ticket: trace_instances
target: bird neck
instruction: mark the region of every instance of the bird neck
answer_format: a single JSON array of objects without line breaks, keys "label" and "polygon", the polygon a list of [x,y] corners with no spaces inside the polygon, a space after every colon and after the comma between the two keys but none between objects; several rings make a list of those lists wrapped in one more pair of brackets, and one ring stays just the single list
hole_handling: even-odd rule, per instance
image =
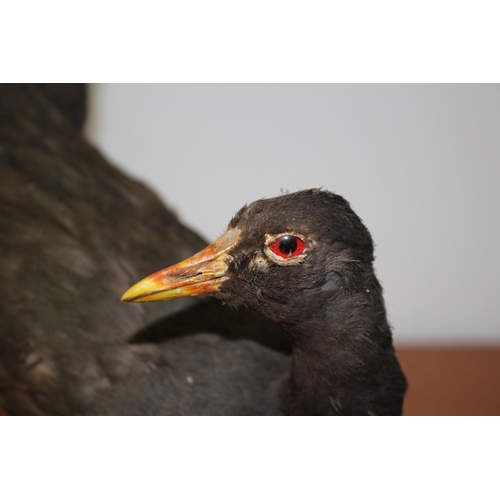
[{"label": "bird neck", "polygon": [[380,288],[353,293],[342,292],[322,308],[321,313],[285,328],[292,337],[293,346],[290,377],[285,388],[284,402],[285,412],[290,414],[349,415],[371,415],[401,414],[406,382],[394,352],[391,331],[386,318],[386,314]]}]

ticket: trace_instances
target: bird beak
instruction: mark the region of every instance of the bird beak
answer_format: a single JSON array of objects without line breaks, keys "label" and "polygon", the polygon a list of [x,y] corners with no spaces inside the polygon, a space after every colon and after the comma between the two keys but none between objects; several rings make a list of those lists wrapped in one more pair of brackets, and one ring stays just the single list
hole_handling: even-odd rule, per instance
[{"label": "bird beak", "polygon": [[127,302],[144,302],[170,300],[190,296],[212,293],[218,291],[221,284],[228,279],[227,272],[230,257],[228,253],[239,241],[240,230],[232,227],[212,244],[193,256],[175,265],[152,274],[134,285],[122,296],[121,300]]}]

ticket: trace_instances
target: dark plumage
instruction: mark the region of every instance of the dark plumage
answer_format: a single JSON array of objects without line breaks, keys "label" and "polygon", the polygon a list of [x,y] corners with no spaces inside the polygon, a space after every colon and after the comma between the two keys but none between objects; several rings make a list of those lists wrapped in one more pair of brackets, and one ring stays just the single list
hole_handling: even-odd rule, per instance
[{"label": "dark plumage", "polygon": [[[230,251],[229,279],[223,283],[217,296],[230,304],[245,304],[278,324],[291,336],[293,343],[291,378],[287,383],[281,407],[286,414],[357,414],[400,415],[406,383],[394,353],[391,331],[387,321],[381,287],[373,270],[373,244],[369,232],[344,199],[330,192],[313,189],[254,203],[238,213],[228,226],[242,229],[240,243]],[[267,235],[289,234],[301,235],[306,242],[305,258],[294,265],[280,265],[270,260],[262,249]],[[255,263],[260,258],[267,258],[265,264]]]},{"label": "dark plumage", "polygon": [[[395,355],[390,327],[387,322],[381,287],[373,270],[373,244],[369,232],[344,199],[327,191],[313,189],[253,203],[239,211],[230,223],[227,232],[208,248],[184,262],[150,276],[127,291],[123,300],[140,302],[171,299],[201,293],[214,293],[220,300],[235,306],[248,306],[276,323],[291,336],[293,347],[290,365],[281,358],[271,360],[269,351],[261,346],[256,357],[247,345],[241,348],[243,353],[251,353],[251,364],[243,368],[249,378],[242,385],[243,390],[256,391],[252,413],[316,415],[401,415],[406,382]],[[229,366],[226,376],[233,376],[233,358],[225,352],[217,368],[222,373]],[[253,386],[256,373],[265,374],[266,384]],[[257,393],[268,396],[265,400],[257,399]],[[195,411],[197,401],[193,399],[191,411]],[[217,405],[210,410],[217,413]]]},{"label": "dark plumage", "polygon": [[233,338],[259,336],[271,346],[288,348],[279,331],[255,315],[223,308],[214,300],[204,301],[194,298],[183,301],[132,307],[119,301],[123,291],[141,277],[168,263],[172,264],[205,246],[201,238],[180,223],[174,214],[166,209],[151,191],[119,172],[85,141],[76,126],[84,106],[85,91],[72,86],[65,92],[74,98],[57,98],[62,87],[26,85],[0,85],[0,336],[0,409],[10,414],[80,414],[94,411],[97,394],[113,398],[117,413],[142,413],[140,406],[113,396],[115,390],[119,393],[124,384],[130,391],[142,384],[141,377],[151,375],[165,367],[168,338],[209,331]]}]

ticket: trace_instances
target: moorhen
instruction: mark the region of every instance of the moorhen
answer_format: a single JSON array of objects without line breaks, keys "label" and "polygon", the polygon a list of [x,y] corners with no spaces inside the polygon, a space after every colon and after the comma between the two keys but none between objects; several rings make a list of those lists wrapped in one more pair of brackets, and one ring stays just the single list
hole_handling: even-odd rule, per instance
[{"label": "moorhen", "polygon": [[[169,342],[163,370],[144,381],[144,393],[128,389],[129,399],[140,398],[140,406],[146,413],[189,414],[375,415],[401,415],[406,380],[396,357],[385,309],[382,290],[373,268],[374,250],[370,233],[345,199],[326,190],[312,189],[254,202],[242,208],[231,221],[226,232],[212,244],[189,259],[151,275],[130,288],[121,299],[128,302],[161,301],[202,294],[211,294],[231,306],[244,305],[258,312],[280,326],[292,339],[292,354],[288,357],[252,342],[224,340],[216,336],[204,335]],[[109,411],[118,410],[108,398],[105,405]],[[117,401],[123,401],[127,392],[125,388]]]}]

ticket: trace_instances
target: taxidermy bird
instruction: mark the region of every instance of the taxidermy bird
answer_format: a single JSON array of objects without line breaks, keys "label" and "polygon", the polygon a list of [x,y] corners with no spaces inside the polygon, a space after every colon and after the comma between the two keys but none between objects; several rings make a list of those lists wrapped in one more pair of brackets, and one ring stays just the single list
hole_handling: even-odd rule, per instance
[{"label": "taxidermy bird", "polygon": [[[192,386],[198,384],[228,393],[238,407],[238,391],[254,400],[244,411],[250,413],[303,415],[401,415],[406,382],[395,355],[390,327],[387,322],[381,287],[373,270],[373,243],[368,230],[343,198],[327,191],[313,189],[255,202],[242,208],[231,221],[226,232],[215,242],[189,259],[152,275],[133,286],[123,296],[122,300],[138,302],[161,301],[202,294],[210,294],[233,306],[248,306],[277,324],[290,336],[293,348],[290,359],[273,355],[267,348],[247,345],[231,348],[214,339],[206,340],[221,349],[219,365],[208,368],[178,365],[179,372]],[[247,380],[232,380],[233,363],[239,360],[247,362]],[[172,401],[172,411],[178,399],[189,408],[187,412],[196,412],[198,401],[189,393],[187,402],[182,394]],[[237,391],[227,391],[225,380],[236,383]],[[165,384],[165,392],[171,391],[171,384]],[[217,413],[216,404],[210,410]]]},{"label": "taxidermy bird", "polygon": [[[84,86],[0,85],[0,347],[0,413],[17,414],[199,415],[276,414],[399,414],[406,383],[395,357],[380,288],[372,269],[373,252],[370,235],[343,199],[323,191],[309,191],[252,204],[237,215],[225,235],[196,258],[159,275],[127,293],[125,300],[155,300],[186,296],[183,300],[138,305],[119,302],[122,292],[145,275],[183,260],[207,244],[178,220],[149,189],[123,175],[87,143],[80,131],[85,114],[85,90]],[[236,310],[223,306],[209,294],[233,305],[247,305]]]}]

